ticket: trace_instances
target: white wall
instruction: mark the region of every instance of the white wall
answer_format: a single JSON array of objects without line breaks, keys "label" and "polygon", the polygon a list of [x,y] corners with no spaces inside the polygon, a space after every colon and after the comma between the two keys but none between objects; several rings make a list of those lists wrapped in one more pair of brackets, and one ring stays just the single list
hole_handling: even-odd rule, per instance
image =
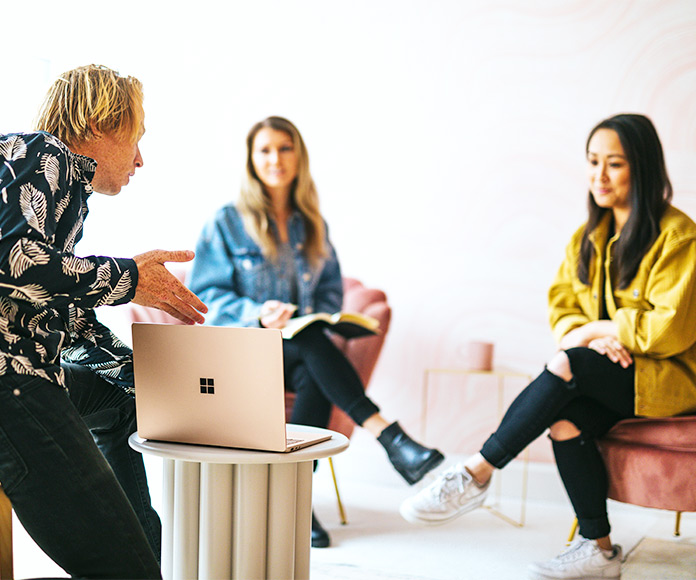
[{"label": "white wall", "polygon": [[[495,341],[497,363],[535,373],[554,349],[546,321],[546,291],[571,232],[584,220],[586,192],[583,155],[586,134],[598,120],[620,111],[644,112],[653,118],[663,140],[676,193],[675,204],[696,216],[696,2],[689,0],[509,0],[293,1],[195,2],[123,0],[117,3],[36,1],[3,5],[5,44],[0,110],[0,131],[26,130],[49,82],[62,71],[89,62],[102,63],[139,77],[145,84],[147,133],[141,144],[146,164],[117,199],[95,196],[80,253],[131,255],[155,247],[192,248],[202,223],[222,204],[234,197],[239,182],[244,136],[252,123],[271,113],[292,118],[306,138],[324,212],[346,273],[386,290],[394,310],[393,325],[370,391],[388,415],[417,430],[423,368],[464,365],[464,344],[472,338]],[[442,410],[461,433],[472,410],[450,393]]]}]

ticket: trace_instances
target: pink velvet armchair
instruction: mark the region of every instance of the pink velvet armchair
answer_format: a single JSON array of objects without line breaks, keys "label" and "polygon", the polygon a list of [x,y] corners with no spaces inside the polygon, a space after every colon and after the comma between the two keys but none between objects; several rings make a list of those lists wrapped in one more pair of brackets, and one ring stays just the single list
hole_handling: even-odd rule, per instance
[{"label": "pink velvet armchair", "polygon": [[666,418],[640,418],[621,421],[599,442],[609,475],[609,497],[614,500],[639,506],[669,510],[677,512],[675,535],[679,535],[680,512],[696,512],[696,415]]}]

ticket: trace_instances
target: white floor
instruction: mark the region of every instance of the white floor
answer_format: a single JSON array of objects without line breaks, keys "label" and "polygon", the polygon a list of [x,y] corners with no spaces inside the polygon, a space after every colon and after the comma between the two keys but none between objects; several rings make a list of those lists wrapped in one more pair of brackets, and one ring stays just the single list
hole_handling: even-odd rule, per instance
[{"label": "white floor", "polygon": [[[448,524],[432,527],[412,526],[399,517],[398,508],[401,501],[413,493],[413,489],[402,483],[390,468],[379,446],[360,432],[352,438],[350,450],[334,460],[349,523],[346,527],[340,525],[328,465],[321,465],[314,483],[315,511],[326,528],[330,531],[333,543],[332,548],[312,550],[312,580],[375,579],[423,580],[518,580],[524,578],[530,561],[550,559],[564,548],[573,516],[554,468],[549,466],[529,470],[529,494],[524,527],[516,527],[482,508]],[[610,502],[614,542],[621,544],[627,557],[622,576],[625,580],[652,579],[659,580],[696,580],[696,514],[683,514],[680,539],[673,536],[674,514]],[[501,475],[509,480],[499,509],[511,518],[520,520],[521,499],[512,497],[522,489],[516,473],[508,474],[506,469]],[[652,541],[649,552],[643,549],[646,538]]]},{"label": "white floor", "polygon": [[[398,514],[399,503],[414,492],[391,469],[380,446],[361,430],[351,439],[351,448],[334,460],[349,523],[345,527],[340,524],[328,463],[321,462],[314,481],[315,512],[332,536],[332,548],[312,550],[311,580],[455,580],[516,580],[525,578],[528,562],[552,557],[563,548],[572,519],[572,513],[552,469],[532,465],[529,481],[529,496],[524,527],[516,527],[486,510],[480,509],[446,525],[435,527],[416,527],[402,520]],[[696,579],[696,514],[683,514],[681,538],[673,538],[674,515],[669,513],[610,502],[614,541],[621,544],[627,557],[623,573],[624,580],[649,579],[659,580]],[[43,576],[66,576],[31,541],[19,528],[15,538],[15,578],[33,578]],[[519,481],[513,468],[502,474],[507,480],[500,509],[513,519],[520,519]],[[159,465],[148,462],[154,499],[157,506]]]}]

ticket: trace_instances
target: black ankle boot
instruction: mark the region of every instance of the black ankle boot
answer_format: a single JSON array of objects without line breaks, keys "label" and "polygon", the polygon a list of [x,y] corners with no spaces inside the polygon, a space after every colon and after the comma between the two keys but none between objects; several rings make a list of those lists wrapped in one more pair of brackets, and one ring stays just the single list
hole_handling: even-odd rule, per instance
[{"label": "black ankle boot", "polygon": [[399,474],[411,485],[416,483],[444,460],[444,456],[436,449],[427,448],[412,440],[402,429],[396,421],[382,431],[377,439],[385,449],[392,464]]},{"label": "black ankle boot", "polygon": [[314,512],[312,512],[311,541],[311,546],[315,548],[325,548],[330,546],[330,538],[328,533],[322,526],[315,516]]}]

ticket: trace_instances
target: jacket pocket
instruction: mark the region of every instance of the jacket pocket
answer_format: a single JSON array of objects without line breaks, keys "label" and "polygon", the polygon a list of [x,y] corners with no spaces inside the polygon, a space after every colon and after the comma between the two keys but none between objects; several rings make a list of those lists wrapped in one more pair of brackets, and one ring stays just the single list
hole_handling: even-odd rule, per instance
[{"label": "jacket pocket", "polygon": [[599,300],[600,298],[592,287],[581,283],[581,282],[574,280],[572,284],[572,290],[575,296],[580,309],[590,318],[597,313]]},{"label": "jacket pocket", "polygon": [[239,294],[260,301],[266,300],[273,285],[273,277],[272,266],[258,249],[254,248],[235,248],[232,255],[234,267],[234,279],[233,284]]}]

